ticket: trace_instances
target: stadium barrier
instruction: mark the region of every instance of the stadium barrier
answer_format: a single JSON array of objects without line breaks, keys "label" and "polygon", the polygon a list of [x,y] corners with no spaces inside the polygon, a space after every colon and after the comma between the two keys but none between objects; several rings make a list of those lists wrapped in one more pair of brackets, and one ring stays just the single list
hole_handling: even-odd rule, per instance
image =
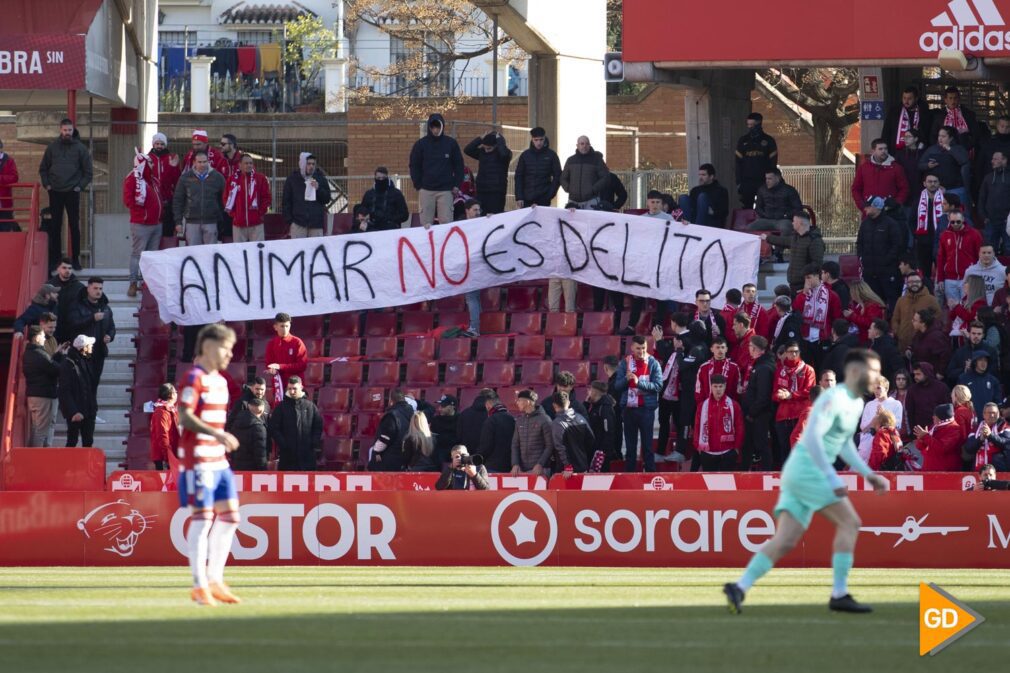
[{"label": "stadium barrier", "polygon": [[[373,492],[244,493],[242,497],[240,529],[231,551],[237,564],[339,565],[500,566],[742,567],[752,553],[773,534],[775,492],[711,492],[699,501],[697,493],[671,491],[606,493],[574,491],[456,492]],[[172,493],[40,492],[0,492],[0,565],[124,566],[173,565],[184,571],[188,513]],[[1010,522],[1000,493],[904,492],[883,495],[855,492],[852,498],[864,521],[857,556],[860,566],[926,568],[1007,568]],[[827,567],[831,561],[833,528],[818,516],[801,545],[780,564],[792,567]]]}]

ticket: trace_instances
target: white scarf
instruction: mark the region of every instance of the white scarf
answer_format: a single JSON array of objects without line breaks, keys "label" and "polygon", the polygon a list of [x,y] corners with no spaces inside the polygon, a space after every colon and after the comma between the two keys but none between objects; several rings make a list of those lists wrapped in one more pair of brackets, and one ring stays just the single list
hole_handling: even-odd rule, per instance
[{"label": "white scarf", "polygon": [[919,113],[919,108],[917,104],[911,121],[906,107],[902,106],[900,115],[896,141],[895,145],[897,149],[903,149],[905,145],[903,138],[904,134],[913,127],[918,129],[920,124]]},{"label": "white scarf", "polygon": [[133,172],[135,179],[135,193],[134,197],[136,206],[144,206],[147,198],[147,184],[144,178],[144,167],[147,162],[147,157],[135,148],[136,157],[135,155]]},{"label": "white scarf", "polygon": [[947,109],[944,125],[954,127],[959,134],[968,132],[969,130],[968,126],[960,109],[960,105],[952,109]]},{"label": "white scarf", "polygon": [[803,319],[808,328],[808,341],[820,341],[820,332],[822,327],[826,328],[827,316],[830,296],[827,284],[822,282],[817,288],[808,294],[803,308]]},{"label": "white scarf", "polygon": [[306,173],[307,169],[307,159],[311,154],[307,152],[301,152],[299,158],[299,168],[305,182],[305,193],[304,197],[305,201],[316,201],[316,190],[309,182],[313,176]]},{"label": "white scarf", "polygon": [[[928,191],[924,189],[921,191],[917,212],[917,220],[916,235],[924,235],[928,233]],[[943,188],[937,190],[934,195],[932,203],[934,230],[943,214],[942,203],[943,205]]]},{"label": "white scarf", "polygon": [[667,384],[663,392],[663,399],[669,401],[676,401],[678,398],[678,392],[679,365],[677,361],[678,352],[674,352],[668,360],[663,373],[663,379]]},{"label": "white scarf", "polygon": [[756,301],[748,305],[747,303],[741,304],[741,311],[745,312],[751,320],[751,327],[756,330],[758,321],[762,312],[762,306]]},{"label": "white scarf", "polygon": [[[986,438],[984,438],[981,432],[983,427],[988,425],[983,421],[979,425],[974,434],[979,441],[981,445],[975,457],[975,471],[979,470],[982,466],[991,462],[991,454],[993,450],[993,444]],[[991,434],[997,434],[1001,429],[1001,424],[998,420],[995,425],[990,428]]]},{"label": "white scarf", "polygon": [[[226,211],[233,213],[244,174],[241,171],[234,174],[231,186],[225,207]],[[245,187],[245,198],[247,199],[248,209],[258,211],[258,196],[256,192],[255,170],[248,175],[248,182]]]},{"label": "white scarf", "polygon": [[[716,403],[721,406],[722,427],[717,429],[717,433],[721,433],[720,440],[735,442],[735,411],[728,395],[724,395],[722,399]],[[701,426],[698,430],[698,436],[697,447],[699,451],[706,452],[710,447],[711,442],[710,429],[710,403],[713,399],[709,397],[703,401],[700,414]]]},{"label": "white scarf", "polygon": [[[632,408],[636,408],[644,405],[644,395],[637,389],[637,385],[633,387],[629,384],[627,390],[627,407]],[[626,356],[627,375],[635,374],[641,377],[638,373],[635,359],[633,355]],[[648,355],[644,361],[646,371],[643,376],[648,376]]]},{"label": "white scarf", "polygon": [[273,375],[274,400],[275,404],[279,404],[283,401],[284,393],[284,387],[281,376],[278,372]]}]

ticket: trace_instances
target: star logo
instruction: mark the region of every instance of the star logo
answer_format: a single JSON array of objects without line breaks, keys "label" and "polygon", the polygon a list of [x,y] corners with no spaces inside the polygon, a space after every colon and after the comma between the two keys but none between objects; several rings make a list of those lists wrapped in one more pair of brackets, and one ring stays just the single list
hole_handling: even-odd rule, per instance
[{"label": "star logo", "polygon": [[[512,566],[538,566],[550,557],[556,546],[558,534],[558,522],[553,507],[542,497],[529,491],[519,491],[506,496],[498,504],[491,519],[491,534],[493,546],[501,558]],[[537,532],[545,530],[541,523],[546,524],[546,540],[538,539]],[[513,538],[506,544],[503,540],[502,529],[509,531],[505,538]],[[523,556],[518,555],[518,547],[523,547]],[[532,555],[525,555],[532,550]]]}]

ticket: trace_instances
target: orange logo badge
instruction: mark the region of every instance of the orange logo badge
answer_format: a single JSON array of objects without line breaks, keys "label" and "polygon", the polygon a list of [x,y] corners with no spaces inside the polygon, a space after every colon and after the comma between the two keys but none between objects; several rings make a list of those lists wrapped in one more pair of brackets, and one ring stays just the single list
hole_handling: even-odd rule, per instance
[{"label": "orange logo badge", "polygon": [[920,583],[920,602],[919,617],[920,639],[920,656],[927,654],[934,655],[985,621],[984,617],[934,584]]}]

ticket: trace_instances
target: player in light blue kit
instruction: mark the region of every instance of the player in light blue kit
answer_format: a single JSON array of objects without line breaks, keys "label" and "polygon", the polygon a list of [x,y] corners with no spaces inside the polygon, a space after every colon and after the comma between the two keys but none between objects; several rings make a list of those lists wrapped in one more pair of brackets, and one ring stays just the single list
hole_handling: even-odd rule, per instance
[{"label": "player in light blue kit", "polygon": [[846,356],[844,383],[822,393],[811,410],[808,424],[783,466],[780,496],[774,511],[777,518],[777,532],[751,559],[739,581],[725,584],[723,589],[731,613],[739,614],[746,592],[801,540],[815,512],[819,512],[836,526],[832,560],[834,579],[829,609],[844,612],[865,613],[873,611],[870,606],[857,602],[847,591],[847,578],[854,561],[854,550],[861,522],[846,494],[846,487],[832,466],[838,456],[869,482],[876,491],[887,491],[890,482],[874,473],[859,456],[853,441],[864,406],[862,397],[875,389],[881,372],[881,363],[876,353],[863,349],[854,349]]}]

